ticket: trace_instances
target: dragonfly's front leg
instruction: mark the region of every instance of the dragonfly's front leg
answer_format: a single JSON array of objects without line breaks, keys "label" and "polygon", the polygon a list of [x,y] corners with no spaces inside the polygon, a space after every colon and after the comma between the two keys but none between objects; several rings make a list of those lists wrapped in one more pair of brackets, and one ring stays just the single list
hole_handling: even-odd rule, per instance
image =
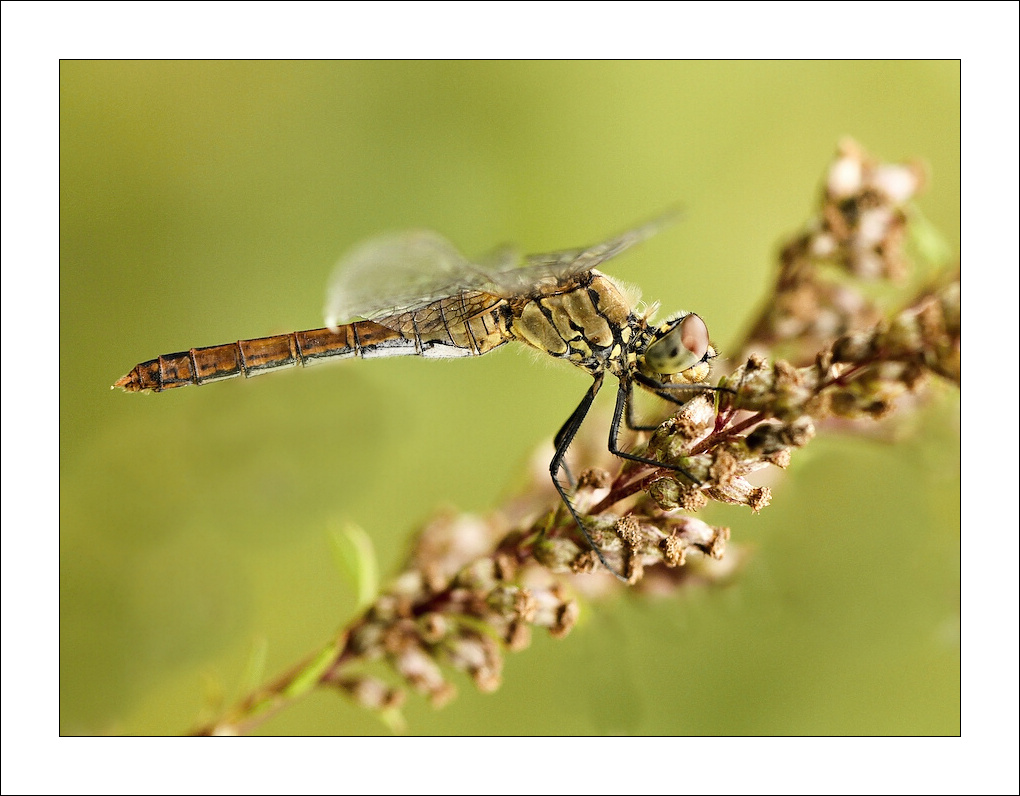
[{"label": "dragonfly's front leg", "polygon": [[[635,372],[632,378],[647,388],[660,398],[677,405],[682,405],[688,402],[693,394],[720,392],[735,392],[732,388],[724,387],[719,387],[698,383],[662,383],[639,372]],[[634,430],[649,430],[645,428],[639,429]]]},{"label": "dragonfly's front leg", "polygon": [[[625,451],[619,445],[619,433],[621,421],[626,413],[628,426],[633,429],[640,430],[654,430],[658,426],[635,426],[632,422],[632,410],[631,406],[633,399],[632,384],[628,378],[620,381],[613,418],[610,430],[608,445],[610,452],[617,456],[632,461],[678,472],[695,484],[700,485],[701,481],[679,465],[673,465]],[[697,388],[701,385],[681,385],[685,387]],[[666,398],[677,403],[684,403],[674,399]],[[714,388],[701,387],[702,390],[710,390]]]},{"label": "dragonfly's front leg", "polygon": [[[637,381],[660,398],[681,407],[693,398],[692,393],[697,394],[721,392],[736,393],[734,389],[727,387],[719,387],[695,383],[688,383],[676,384],[659,382],[638,372],[632,375],[633,380]],[[628,428],[637,431],[653,431],[658,428],[658,424],[649,425],[637,423],[633,415],[634,398],[633,391],[633,383],[629,381],[627,386],[626,409],[625,415]]]},{"label": "dragonfly's front leg", "polygon": [[627,385],[626,408],[625,417],[628,428],[635,431],[654,431],[658,426],[658,424],[649,425],[637,423],[633,414],[634,403],[633,384],[628,380]]},{"label": "dragonfly's front leg", "polygon": [[567,508],[591,548],[596,554],[603,566],[618,578],[626,582],[627,579],[610,564],[592,538],[559,479],[561,469],[569,475],[565,460],[566,454],[603,383],[604,375],[600,372],[580,403],[554,438],[555,453],[550,463],[550,472],[554,485]]}]

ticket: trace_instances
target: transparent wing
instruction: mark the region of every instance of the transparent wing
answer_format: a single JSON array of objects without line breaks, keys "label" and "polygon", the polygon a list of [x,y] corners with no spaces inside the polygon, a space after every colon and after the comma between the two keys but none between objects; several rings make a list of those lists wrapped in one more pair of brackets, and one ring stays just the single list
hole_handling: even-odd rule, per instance
[{"label": "transparent wing", "polygon": [[437,233],[425,230],[413,230],[386,234],[372,238],[358,245],[340,260],[329,280],[325,309],[326,324],[334,329],[339,322],[347,322],[357,318],[376,319],[401,313],[439,300],[482,288],[490,280],[487,272],[464,258],[454,246]]},{"label": "transparent wing", "polygon": [[567,278],[594,269],[607,260],[650,237],[678,218],[679,210],[673,210],[640,226],[600,243],[584,248],[570,249],[541,254],[528,255],[520,266],[489,273],[489,284],[485,287],[489,292],[506,297],[553,286]]},{"label": "transparent wing", "polygon": [[[450,342],[461,347],[471,347],[471,341],[477,346],[485,333],[477,329],[467,329],[469,322],[475,317],[492,311],[498,305],[504,303],[504,299],[487,292],[477,291],[465,291],[456,295],[413,306],[395,314],[379,316],[373,319],[380,324],[408,335],[413,334]],[[497,339],[502,339],[501,335],[497,334]]]},{"label": "transparent wing", "polygon": [[[677,216],[675,210],[627,232],[589,247],[531,255],[522,259],[512,247],[501,247],[474,264],[466,259],[452,244],[435,232],[420,230],[383,234],[359,244],[338,263],[330,280],[325,309],[326,325],[335,329],[338,323],[364,318],[380,321],[417,312],[440,301],[450,321],[466,316],[456,308],[489,302],[483,295],[503,298],[540,293],[577,274],[588,271],[654,234]],[[460,296],[472,296],[468,303],[444,300]]]}]

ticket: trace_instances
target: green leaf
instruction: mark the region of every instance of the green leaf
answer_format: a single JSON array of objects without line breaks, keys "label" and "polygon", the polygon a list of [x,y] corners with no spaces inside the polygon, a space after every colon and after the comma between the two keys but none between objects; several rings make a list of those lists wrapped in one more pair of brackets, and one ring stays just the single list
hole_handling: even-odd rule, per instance
[{"label": "green leaf", "polygon": [[294,677],[291,681],[281,692],[282,696],[289,698],[293,698],[303,695],[317,685],[323,675],[336,661],[338,653],[337,645],[333,643],[322,650],[312,659],[308,663],[303,670]]},{"label": "green leaf", "polygon": [[379,567],[371,540],[364,530],[352,523],[344,523],[331,529],[330,536],[335,561],[338,569],[346,582],[350,584],[354,590],[359,608],[367,607],[375,598],[379,588]]},{"label": "green leaf", "polygon": [[922,261],[930,268],[943,268],[949,265],[953,256],[953,251],[937,228],[923,214],[917,206],[913,205],[910,209],[909,222],[908,228],[910,240]]}]

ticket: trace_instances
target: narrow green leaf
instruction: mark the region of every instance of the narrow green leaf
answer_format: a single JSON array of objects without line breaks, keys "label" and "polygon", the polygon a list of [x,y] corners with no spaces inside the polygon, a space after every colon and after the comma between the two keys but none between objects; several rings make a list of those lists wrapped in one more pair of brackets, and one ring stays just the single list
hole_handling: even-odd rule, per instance
[{"label": "narrow green leaf", "polygon": [[296,675],[281,693],[284,697],[291,698],[303,695],[317,684],[323,675],[336,660],[338,652],[335,642],[326,647],[315,656],[301,672]]},{"label": "narrow green leaf", "polygon": [[350,584],[356,596],[358,608],[363,608],[370,604],[376,597],[379,587],[379,568],[373,545],[368,535],[358,526],[351,523],[344,523],[331,529],[330,537],[335,561],[338,569],[346,582]]}]

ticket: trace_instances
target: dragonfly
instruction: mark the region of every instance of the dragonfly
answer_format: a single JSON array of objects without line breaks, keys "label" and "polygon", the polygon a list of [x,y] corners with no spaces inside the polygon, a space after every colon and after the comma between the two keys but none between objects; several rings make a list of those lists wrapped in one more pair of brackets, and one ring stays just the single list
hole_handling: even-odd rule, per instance
[{"label": "dragonfly", "polygon": [[608,441],[609,452],[622,459],[679,472],[695,485],[700,482],[682,468],[625,450],[619,440],[622,420],[632,429],[648,431],[656,427],[637,423],[632,410],[635,385],[673,404],[684,404],[694,392],[713,390],[705,384],[715,354],[705,321],[696,313],[680,311],[657,325],[650,322],[654,309],[639,312],[637,298],[597,267],[659,231],[672,218],[660,217],[593,246],[522,256],[506,246],[473,263],[435,231],[415,230],[380,235],[361,243],[340,261],[327,289],[326,327],[165,354],[136,366],[112,386],[131,392],[156,392],[339,359],[413,355],[428,358],[480,356],[509,343],[517,342],[580,368],[593,378],[591,386],[554,438],[554,452],[549,468],[554,487],[601,564],[620,579],[626,580],[606,559],[570,498],[574,480],[566,463],[566,455],[608,373],[619,381]]}]

